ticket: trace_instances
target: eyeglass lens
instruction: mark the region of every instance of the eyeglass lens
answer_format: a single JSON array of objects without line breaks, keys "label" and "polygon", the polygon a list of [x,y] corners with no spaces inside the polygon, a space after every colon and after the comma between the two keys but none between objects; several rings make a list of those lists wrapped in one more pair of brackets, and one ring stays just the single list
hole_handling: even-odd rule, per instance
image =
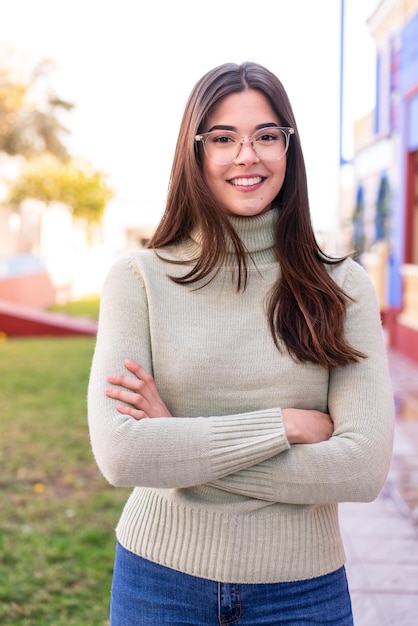
[{"label": "eyeglass lens", "polygon": [[273,161],[278,160],[283,157],[287,150],[289,138],[285,131],[278,128],[265,128],[259,130],[250,137],[243,138],[233,131],[217,130],[212,131],[205,137],[204,144],[205,151],[209,159],[220,164],[226,164],[234,161],[240,152],[244,143],[249,142],[259,158],[266,161]]}]

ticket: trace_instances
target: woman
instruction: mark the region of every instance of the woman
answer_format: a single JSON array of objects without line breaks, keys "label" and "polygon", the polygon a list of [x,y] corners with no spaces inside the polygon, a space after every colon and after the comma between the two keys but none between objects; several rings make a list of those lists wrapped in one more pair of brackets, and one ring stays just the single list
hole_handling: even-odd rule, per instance
[{"label": "woman", "polygon": [[100,469],[111,485],[135,487],[119,520],[111,608],[111,626],[139,624],[202,625],[236,623],[243,626],[291,624],[347,626],[353,624],[344,566],[345,557],[338,522],[338,501],[373,501],[384,484],[392,453],[393,403],[378,308],[371,283],[364,270],[350,259],[331,259],[319,250],[311,227],[305,169],[295,118],[283,86],[270,71],[254,63],[223,65],[207,73],[195,86],[186,105],[176,149],[166,209],[147,250],[134,251],[121,258],[111,270],[103,287],[99,327],[89,386],[89,421],[93,451]]}]

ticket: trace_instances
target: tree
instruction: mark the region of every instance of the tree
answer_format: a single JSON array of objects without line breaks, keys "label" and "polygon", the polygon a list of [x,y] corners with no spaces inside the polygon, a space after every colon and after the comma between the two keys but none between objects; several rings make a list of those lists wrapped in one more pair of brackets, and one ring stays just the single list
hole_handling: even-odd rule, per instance
[{"label": "tree", "polygon": [[66,205],[71,210],[74,217],[85,219],[90,227],[100,221],[107,203],[113,196],[113,192],[107,183],[105,175],[84,161],[71,159],[63,163],[54,157],[44,156],[26,163],[18,179],[9,186],[9,205],[18,208],[25,199],[36,199],[48,204],[56,201]]},{"label": "tree", "polygon": [[391,195],[390,186],[386,175],[382,175],[380,182],[376,207],[375,226],[375,239],[378,241],[387,239],[389,227],[388,223],[390,215],[391,205]]},{"label": "tree", "polygon": [[48,76],[52,69],[51,61],[45,60],[41,61],[26,73],[22,69],[18,70],[19,64],[15,61],[13,53],[10,49],[6,50],[0,45],[3,60],[0,66],[0,151],[12,156],[20,155],[29,158],[48,152],[61,160],[69,159],[69,154],[64,142],[64,137],[68,132],[59,119],[61,112],[73,109],[73,104],[59,98],[52,90],[48,82]]},{"label": "tree", "polygon": [[362,185],[360,185],[357,190],[356,204],[354,210],[352,218],[353,234],[353,243],[354,259],[359,261],[362,253],[364,252],[365,241],[364,224],[364,214],[365,210],[364,197],[364,191]]},{"label": "tree", "polygon": [[23,159],[19,178],[9,183],[9,194],[8,201],[11,207],[17,210],[25,199],[37,199],[47,204],[58,202],[65,204],[71,211],[74,217],[85,219],[89,227],[100,221],[107,203],[113,196],[113,192],[108,185],[105,175],[86,162],[72,157],[64,143],[65,136],[69,133],[59,118],[63,111],[72,111],[73,105],[57,96],[50,84],[49,76],[53,66],[49,60],[41,61],[25,72],[22,59],[16,59],[12,50],[8,49],[7,53],[2,55],[5,60],[0,66],[0,151],[10,156],[21,156]]}]

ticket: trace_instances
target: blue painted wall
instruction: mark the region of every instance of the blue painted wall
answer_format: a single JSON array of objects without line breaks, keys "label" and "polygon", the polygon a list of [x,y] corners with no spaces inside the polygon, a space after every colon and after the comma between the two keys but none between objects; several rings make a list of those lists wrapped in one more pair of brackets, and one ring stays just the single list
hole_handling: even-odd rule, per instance
[{"label": "blue painted wall", "polygon": [[402,304],[402,281],[400,273],[400,267],[404,261],[404,252],[405,209],[406,153],[418,149],[418,94],[410,95],[418,86],[418,13],[405,25],[401,35],[401,46],[399,58],[399,89],[401,98],[399,107],[398,130],[401,144],[400,157],[398,165],[399,188],[393,204],[392,227],[392,253],[389,268],[389,303],[391,307],[399,308]]}]

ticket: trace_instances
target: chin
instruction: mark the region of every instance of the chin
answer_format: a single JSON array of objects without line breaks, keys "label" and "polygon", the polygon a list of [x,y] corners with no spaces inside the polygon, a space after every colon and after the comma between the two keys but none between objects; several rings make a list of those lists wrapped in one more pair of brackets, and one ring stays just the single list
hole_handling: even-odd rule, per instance
[{"label": "chin", "polygon": [[261,208],[251,208],[229,209],[225,209],[225,214],[226,212],[229,216],[244,217],[254,217],[265,213],[271,209],[271,205]]}]

